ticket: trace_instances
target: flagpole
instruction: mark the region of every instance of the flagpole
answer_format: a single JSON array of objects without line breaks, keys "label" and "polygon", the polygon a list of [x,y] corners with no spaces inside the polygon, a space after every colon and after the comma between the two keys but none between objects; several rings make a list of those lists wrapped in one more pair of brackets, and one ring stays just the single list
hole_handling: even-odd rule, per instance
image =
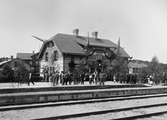
[{"label": "flagpole", "polygon": [[118,58],[120,55],[120,36],[118,40],[117,53]]},{"label": "flagpole", "polygon": [[89,43],[90,45],[89,40],[89,33],[88,31],[88,36],[87,41],[88,39],[87,43],[87,47],[89,47]]},{"label": "flagpole", "polygon": [[32,37],[42,42],[45,42],[45,40],[33,35],[32,36]]}]

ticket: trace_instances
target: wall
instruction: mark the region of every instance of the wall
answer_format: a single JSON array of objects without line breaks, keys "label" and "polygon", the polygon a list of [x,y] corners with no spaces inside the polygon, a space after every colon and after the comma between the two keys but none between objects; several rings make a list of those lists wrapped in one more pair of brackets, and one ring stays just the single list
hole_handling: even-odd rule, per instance
[{"label": "wall", "polygon": [[[64,70],[65,72],[69,71],[69,64],[73,58],[75,65],[76,63],[75,68],[77,68],[81,63],[83,63],[81,64],[86,63],[86,57],[85,56],[73,55],[66,55],[68,54],[64,55]],[[88,59],[88,63],[93,65],[93,63],[94,65],[97,59],[96,57],[98,56],[95,55],[91,55],[93,56],[89,56]],[[107,68],[109,66],[110,68],[111,62],[110,64],[110,60],[109,60],[104,56],[103,55],[102,62],[102,63],[106,65]]]},{"label": "wall", "polygon": [[[40,61],[40,73],[42,77],[43,68],[44,69],[46,67],[50,67],[48,68],[52,67],[53,69],[53,66],[55,71],[59,71],[59,72],[63,71],[63,56],[59,49],[58,49],[56,45],[55,45],[52,47],[47,46],[45,50],[41,60]],[[57,51],[57,60],[55,61],[52,60],[53,58],[52,59],[54,51]],[[48,61],[45,60],[45,53],[48,52]]]},{"label": "wall", "polygon": [[65,54],[64,57],[64,71],[67,72],[69,71],[69,64],[73,58],[75,65],[76,63],[75,67],[76,69],[77,65],[78,65],[82,62],[82,58],[84,57],[77,55],[71,55]]}]

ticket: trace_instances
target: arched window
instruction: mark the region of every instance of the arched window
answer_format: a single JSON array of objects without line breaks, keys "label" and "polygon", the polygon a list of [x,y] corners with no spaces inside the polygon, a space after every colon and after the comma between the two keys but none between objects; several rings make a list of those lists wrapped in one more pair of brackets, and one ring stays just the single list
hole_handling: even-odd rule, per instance
[{"label": "arched window", "polygon": [[50,48],[54,46],[54,43],[52,41],[48,43],[48,47]]},{"label": "arched window", "polygon": [[54,60],[55,62],[58,58],[58,53],[55,49],[54,54]]},{"label": "arched window", "polygon": [[48,52],[46,52],[45,55],[45,61],[48,61]]}]

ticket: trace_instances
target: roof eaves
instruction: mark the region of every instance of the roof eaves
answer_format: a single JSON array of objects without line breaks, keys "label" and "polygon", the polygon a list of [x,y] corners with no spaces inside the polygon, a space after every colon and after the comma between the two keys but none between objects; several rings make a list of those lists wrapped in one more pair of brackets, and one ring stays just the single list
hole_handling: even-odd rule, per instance
[{"label": "roof eaves", "polygon": [[63,54],[65,54],[76,55],[85,56],[87,54],[83,53],[75,53],[67,52],[63,52]]},{"label": "roof eaves", "polygon": [[45,41],[44,41],[40,50],[37,58],[40,59],[41,56],[45,45],[46,45],[47,41],[48,42],[52,40],[47,40]]}]

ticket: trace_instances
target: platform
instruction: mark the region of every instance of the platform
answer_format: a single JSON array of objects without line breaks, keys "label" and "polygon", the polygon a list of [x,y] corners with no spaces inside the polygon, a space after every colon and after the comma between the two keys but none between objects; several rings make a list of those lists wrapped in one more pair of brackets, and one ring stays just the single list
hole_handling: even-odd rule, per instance
[{"label": "platform", "polygon": [[30,86],[22,87],[24,86],[17,88],[1,87],[0,92],[1,92],[0,97],[0,104],[1,106],[6,105],[28,104],[34,103],[53,102],[67,101],[74,100],[92,99],[107,98],[112,97],[131,96],[139,95],[154,94],[158,94],[167,93],[167,87],[146,87],[138,85],[131,85],[119,84],[115,85],[107,84],[107,82],[105,86],[93,85],[83,85],[77,86],[79,85],[65,86],[58,86],[54,87],[44,86],[37,87],[37,85],[32,87]]},{"label": "platform", "polygon": [[12,93],[29,92],[40,92],[44,91],[42,92],[49,91],[63,91],[67,90],[71,91],[76,90],[85,90],[102,89],[107,89],[124,88],[134,88],[143,87],[147,87],[146,85],[142,84],[125,84],[110,82],[109,81],[104,83],[106,84],[103,86],[97,85],[95,84],[89,85],[88,81],[87,83],[86,81],[84,85],[79,84],[77,85],[59,85],[53,86],[52,83],[48,82],[36,82],[35,85],[32,85],[32,83],[29,87],[27,84],[9,83],[0,83],[0,94]]}]

